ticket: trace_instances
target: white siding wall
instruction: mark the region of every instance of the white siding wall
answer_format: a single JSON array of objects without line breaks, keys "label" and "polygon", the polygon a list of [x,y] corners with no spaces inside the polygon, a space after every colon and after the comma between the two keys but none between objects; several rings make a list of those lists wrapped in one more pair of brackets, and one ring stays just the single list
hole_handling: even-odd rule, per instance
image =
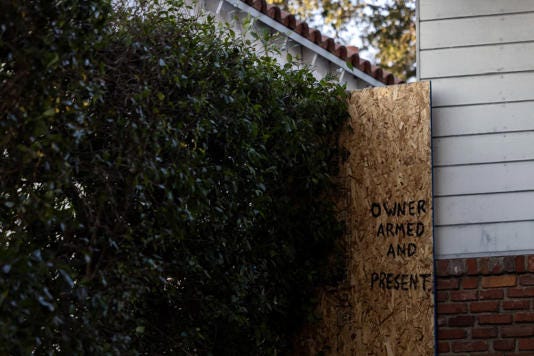
[{"label": "white siding wall", "polygon": [[435,226],[436,252],[437,258],[450,258],[463,256],[506,255],[534,252],[534,0],[418,0],[418,79],[432,81]]}]

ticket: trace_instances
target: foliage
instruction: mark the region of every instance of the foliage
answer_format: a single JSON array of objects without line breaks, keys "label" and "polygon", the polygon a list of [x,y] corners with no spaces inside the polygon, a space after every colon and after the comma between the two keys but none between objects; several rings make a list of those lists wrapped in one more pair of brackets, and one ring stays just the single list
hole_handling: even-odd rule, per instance
[{"label": "foliage", "polygon": [[367,24],[364,30],[364,48],[374,47],[378,50],[376,57],[378,63],[383,67],[389,70],[399,77],[405,80],[410,78],[414,78],[416,74],[416,40],[415,17],[415,1],[395,0],[382,6],[376,5],[368,5],[372,9],[372,13],[363,17]]},{"label": "foliage", "polygon": [[83,137],[83,130],[91,125],[85,104],[94,99],[99,86],[94,79],[99,68],[94,52],[103,44],[104,27],[110,6],[102,0],[35,1],[1,0],[0,5],[0,175],[0,266],[0,354],[30,354],[34,348],[51,351],[57,342],[65,352],[83,348],[88,339],[96,339],[99,331],[88,319],[86,299],[87,291],[76,259],[89,251],[93,247],[82,229],[94,229],[94,222],[85,221],[71,201],[80,185],[76,178],[80,156],[78,146]]},{"label": "foliage", "polygon": [[[385,1],[367,0],[272,0],[272,2],[279,5],[324,31],[329,32],[333,30],[333,35],[342,42],[350,44],[356,41],[355,32],[359,32],[362,44],[361,49],[369,51],[367,55],[375,55],[377,64],[393,73],[399,78],[405,80],[415,77],[416,48],[415,13],[415,0],[389,0]],[[318,16],[321,20],[317,20]]]},{"label": "foliage", "polygon": [[341,230],[327,196],[333,187],[330,177],[335,170],[335,132],[346,116],[344,89],[328,82],[317,82],[309,71],[288,66],[280,68],[270,56],[254,54],[251,45],[207,18],[201,22],[180,4],[170,3],[158,7],[112,10],[104,0],[28,1],[4,1],[0,2],[1,126],[0,208],[0,353],[131,354],[271,354],[289,350],[291,334],[306,317],[314,287],[332,277],[321,267]]}]

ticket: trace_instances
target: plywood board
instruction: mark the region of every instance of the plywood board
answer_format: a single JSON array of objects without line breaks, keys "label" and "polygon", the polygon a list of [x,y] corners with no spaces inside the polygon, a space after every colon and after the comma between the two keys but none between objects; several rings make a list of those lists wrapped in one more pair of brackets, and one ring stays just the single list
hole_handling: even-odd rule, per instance
[{"label": "plywood board", "polygon": [[441,0],[420,0],[419,3],[421,20],[440,19],[457,17],[480,16],[534,11],[534,2],[531,0],[471,0],[449,0],[445,1]]},{"label": "plywood board", "polygon": [[340,139],[340,148],[343,153],[339,176],[340,190],[336,199],[340,216],[348,224],[343,246],[347,256],[345,281],[336,287],[320,290],[317,314],[321,320],[307,327],[296,341],[296,355],[361,355],[394,356],[433,355],[435,350],[433,275],[432,194],[430,127],[430,85],[428,81],[411,84],[367,89],[352,92],[349,102],[350,120]]},{"label": "plywood board", "polygon": [[534,40],[534,32],[532,31],[534,22],[534,13],[529,13],[498,16],[476,17],[420,22],[420,41],[421,49],[454,47],[476,45],[493,44]]},{"label": "plywood board", "polygon": [[352,289],[351,299],[354,310],[356,355],[432,355],[434,351],[433,249],[432,228],[432,196],[430,122],[430,86],[428,81],[407,85],[370,89],[352,93],[349,105],[352,133],[344,136],[341,144],[349,153],[340,173],[347,178],[350,239],[351,243],[349,270]]}]

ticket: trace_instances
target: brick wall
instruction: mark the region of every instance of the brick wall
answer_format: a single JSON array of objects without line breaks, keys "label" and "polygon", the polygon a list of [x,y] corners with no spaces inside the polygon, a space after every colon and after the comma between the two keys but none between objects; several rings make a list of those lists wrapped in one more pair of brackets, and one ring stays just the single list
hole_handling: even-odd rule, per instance
[{"label": "brick wall", "polygon": [[534,355],[534,255],[518,256],[440,260],[436,262],[437,287],[436,296],[438,318],[437,322],[438,348],[440,355]]}]

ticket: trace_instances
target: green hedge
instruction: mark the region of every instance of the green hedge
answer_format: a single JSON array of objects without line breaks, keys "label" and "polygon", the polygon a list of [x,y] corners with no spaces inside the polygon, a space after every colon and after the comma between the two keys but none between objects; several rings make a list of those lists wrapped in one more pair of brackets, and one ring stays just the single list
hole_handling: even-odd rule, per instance
[{"label": "green hedge", "polygon": [[335,134],[346,117],[345,89],[327,81],[317,82],[308,70],[278,66],[270,56],[254,53],[251,44],[208,19],[202,21],[189,17],[181,4],[169,3],[162,7],[111,10],[110,4],[100,0],[32,1],[1,1],[0,6],[0,74],[1,88],[0,155],[0,353],[73,354],[272,354],[290,351],[292,335],[310,314],[314,287],[333,278],[326,267],[327,255],[342,231],[328,198],[334,187],[330,178],[335,172]]}]

